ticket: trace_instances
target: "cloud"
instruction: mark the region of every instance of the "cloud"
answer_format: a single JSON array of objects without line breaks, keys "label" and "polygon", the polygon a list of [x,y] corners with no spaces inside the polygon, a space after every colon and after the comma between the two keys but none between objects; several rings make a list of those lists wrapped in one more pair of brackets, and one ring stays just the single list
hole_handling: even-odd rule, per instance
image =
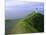
[{"label": "cloud", "polygon": [[6,0],[6,7],[10,6],[14,6],[23,4],[27,4],[27,2],[20,1],[12,0],[7,0],[9,1]]}]

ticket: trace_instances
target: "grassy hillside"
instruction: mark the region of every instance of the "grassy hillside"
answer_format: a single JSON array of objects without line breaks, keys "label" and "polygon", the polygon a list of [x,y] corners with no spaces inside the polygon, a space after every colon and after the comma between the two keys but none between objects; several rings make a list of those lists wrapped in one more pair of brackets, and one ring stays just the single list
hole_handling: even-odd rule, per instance
[{"label": "grassy hillside", "polygon": [[23,19],[22,19],[15,24],[17,25],[13,25],[15,26],[11,29],[10,33],[14,33],[12,34],[17,33],[32,33],[39,32],[43,32],[44,30],[44,15],[39,13],[32,13],[32,14],[28,16]]},{"label": "grassy hillside", "polygon": [[9,32],[10,34],[11,29],[16,25],[17,21],[21,20],[19,19],[13,19],[15,20],[11,19],[13,20],[8,19],[10,20],[5,20],[5,34],[8,35]]}]

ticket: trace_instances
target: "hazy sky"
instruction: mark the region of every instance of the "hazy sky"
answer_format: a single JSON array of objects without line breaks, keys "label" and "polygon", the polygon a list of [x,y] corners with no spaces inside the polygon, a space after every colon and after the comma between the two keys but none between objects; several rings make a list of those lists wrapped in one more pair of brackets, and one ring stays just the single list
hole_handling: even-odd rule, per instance
[{"label": "hazy sky", "polygon": [[[6,8],[5,15],[6,19],[14,19],[23,17],[30,13],[31,13],[31,11],[36,9],[37,7],[39,11],[44,11],[43,10],[44,4],[41,2],[33,2],[27,1],[29,2],[23,1],[11,0],[6,0]],[[44,12],[40,12],[42,13]]]}]

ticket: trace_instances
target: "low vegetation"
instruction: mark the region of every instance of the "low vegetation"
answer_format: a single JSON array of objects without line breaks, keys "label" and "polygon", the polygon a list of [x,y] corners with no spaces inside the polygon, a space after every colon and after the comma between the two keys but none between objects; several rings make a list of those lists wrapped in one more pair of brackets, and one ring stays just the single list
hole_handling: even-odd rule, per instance
[{"label": "low vegetation", "polygon": [[31,33],[40,32],[44,32],[44,15],[39,13],[32,13],[31,16],[29,15],[23,19],[22,19],[16,23],[16,25],[11,29],[11,33]]}]

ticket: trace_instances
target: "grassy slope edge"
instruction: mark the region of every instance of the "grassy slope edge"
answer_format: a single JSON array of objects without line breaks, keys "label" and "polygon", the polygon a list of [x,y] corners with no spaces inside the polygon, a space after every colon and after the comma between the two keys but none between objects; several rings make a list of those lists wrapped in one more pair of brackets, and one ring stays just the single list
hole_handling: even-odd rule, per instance
[{"label": "grassy slope edge", "polygon": [[17,26],[13,26],[15,27],[11,30],[11,33],[26,33],[39,32],[43,32],[44,30],[44,18],[43,14],[38,13],[34,13],[30,16],[28,16],[25,18],[20,20],[16,25]]}]

